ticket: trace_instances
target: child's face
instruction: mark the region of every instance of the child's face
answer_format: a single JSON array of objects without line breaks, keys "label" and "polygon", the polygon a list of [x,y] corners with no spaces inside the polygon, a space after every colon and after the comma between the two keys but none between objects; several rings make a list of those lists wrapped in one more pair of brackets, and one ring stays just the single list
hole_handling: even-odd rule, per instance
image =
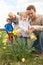
[{"label": "child's face", "polygon": [[25,15],[24,16],[23,14],[22,19],[24,22],[27,18],[27,16]]},{"label": "child's face", "polygon": [[11,21],[9,20],[6,21],[9,23],[11,23]]},{"label": "child's face", "polygon": [[21,19],[21,20],[25,21],[27,18],[27,17],[26,13],[21,13],[21,17],[20,15]]}]

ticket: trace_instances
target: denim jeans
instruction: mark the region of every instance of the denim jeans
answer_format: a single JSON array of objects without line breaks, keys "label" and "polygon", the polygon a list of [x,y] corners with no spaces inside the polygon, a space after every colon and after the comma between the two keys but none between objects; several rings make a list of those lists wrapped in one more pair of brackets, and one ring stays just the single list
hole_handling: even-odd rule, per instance
[{"label": "denim jeans", "polygon": [[39,41],[40,39],[40,44],[42,52],[43,52],[43,31],[41,32],[40,33],[40,38]]},{"label": "denim jeans", "polygon": [[20,37],[21,39],[21,44],[22,44],[24,40],[25,42],[25,47],[27,47],[28,46],[27,41],[27,37],[20,36],[22,37]]},{"label": "denim jeans", "polygon": [[32,44],[32,49],[34,46],[36,53],[38,51],[39,52],[43,52],[43,32],[39,32],[38,37],[37,35],[37,40],[33,41]]}]

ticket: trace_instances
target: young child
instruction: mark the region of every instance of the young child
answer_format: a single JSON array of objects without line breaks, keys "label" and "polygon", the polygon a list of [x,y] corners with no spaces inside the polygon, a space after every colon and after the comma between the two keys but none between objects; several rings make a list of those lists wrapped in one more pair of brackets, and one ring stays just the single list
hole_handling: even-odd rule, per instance
[{"label": "young child", "polygon": [[13,42],[13,32],[12,34],[13,28],[10,18],[7,18],[6,22],[7,20],[7,24],[5,24],[5,29],[8,35],[8,41],[11,45]]},{"label": "young child", "polygon": [[22,12],[18,15],[20,16],[19,22],[19,26],[17,27],[19,27],[19,31],[23,37],[27,37],[27,35],[26,31],[28,28],[29,23],[28,25],[29,21],[28,23],[27,18],[26,12]]}]

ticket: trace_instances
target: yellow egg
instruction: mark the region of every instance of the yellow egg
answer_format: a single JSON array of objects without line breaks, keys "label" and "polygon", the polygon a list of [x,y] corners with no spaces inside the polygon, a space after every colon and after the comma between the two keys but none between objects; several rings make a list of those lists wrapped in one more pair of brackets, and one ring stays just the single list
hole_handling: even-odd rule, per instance
[{"label": "yellow egg", "polygon": [[22,62],[25,62],[25,58],[22,58]]}]

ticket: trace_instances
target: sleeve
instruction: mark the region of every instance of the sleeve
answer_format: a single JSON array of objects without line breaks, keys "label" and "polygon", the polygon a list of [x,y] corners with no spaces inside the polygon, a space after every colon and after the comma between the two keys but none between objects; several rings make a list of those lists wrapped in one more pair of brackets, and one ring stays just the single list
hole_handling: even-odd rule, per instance
[{"label": "sleeve", "polygon": [[43,15],[41,18],[40,24],[41,23],[40,31],[43,31]]},{"label": "sleeve", "polygon": [[8,34],[8,27],[9,26],[5,25],[5,29]]},{"label": "sleeve", "polygon": [[16,19],[12,21],[14,21],[14,24],[18,24],[19,23],[19,19],[16,15]]},{"label": "sleeve", "polygon": [[16,15],[16,23],[18,24],[19,23],[19,19]]},{"label": "sleeve", "polygon": [[43,27],[43,16],[41,19],[41,24]]}]

